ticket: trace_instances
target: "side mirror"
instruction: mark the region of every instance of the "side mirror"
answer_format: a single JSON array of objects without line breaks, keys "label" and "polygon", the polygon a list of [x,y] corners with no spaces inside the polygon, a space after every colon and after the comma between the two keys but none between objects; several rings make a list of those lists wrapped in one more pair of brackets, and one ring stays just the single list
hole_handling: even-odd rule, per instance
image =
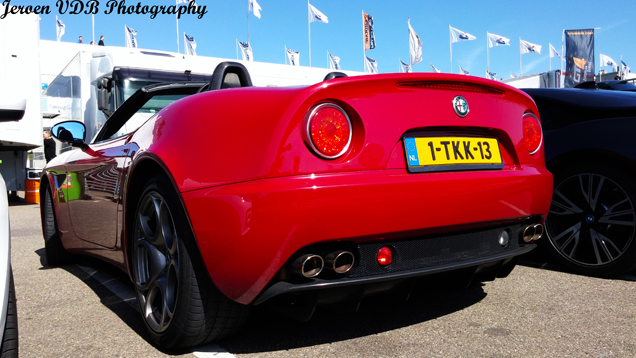
[{"label": "side mirror", "polygon": [[51,133],[54,137],[62,142],[71,144],[73,146],[83,147],[85,139],[86,131],[85,125],[83,123],[76,121],[66,121],[58,123],[51,128]]},{"label": "side mirror", "polygon": [[108,78],[103,77],[98,79],[96,84],[97,90],[97,107],[99,111],[102,111],[108,118],[112,114],[109,110],[109,102],[108,104],[110,90],[112,85],[112,81]]},{"label": "side mirror", "polygon": [[7,98],[4,96],[0,96],[0,122],[11,121],[17,121],[21,120],[24,115],[26,108],[26,99],[23,98],[19,99],[15,99]]},{"label": "side mirror", "polygon": [[109,80],[106,78],[102,77],[97,80],[97,88],[100,89],[109,89]]},{"label": "side mirror", "polygon": [[97,100],[98,110],[102,111],[107,110],[109,109],[108,102],[108,97],[109,93],[107,89],[103,88],[98,88],[97,93]]}]

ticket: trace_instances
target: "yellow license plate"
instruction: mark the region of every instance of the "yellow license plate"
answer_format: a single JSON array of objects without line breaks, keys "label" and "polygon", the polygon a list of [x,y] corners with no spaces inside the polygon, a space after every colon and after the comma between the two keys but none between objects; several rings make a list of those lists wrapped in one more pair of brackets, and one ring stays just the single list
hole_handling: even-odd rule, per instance
[{"label": "yellow license plate", "polygon": [[504,167],[497,138],[473,137],[405,137],[404,142],[409,170],[413,172],[447,170],[478,169],[496,169]]}]

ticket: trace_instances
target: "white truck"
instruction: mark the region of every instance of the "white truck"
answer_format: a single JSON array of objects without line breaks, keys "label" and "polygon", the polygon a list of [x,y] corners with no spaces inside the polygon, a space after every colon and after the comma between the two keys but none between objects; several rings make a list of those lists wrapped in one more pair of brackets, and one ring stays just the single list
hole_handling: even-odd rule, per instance
[{"label": "white truck", "polygon": [[[56,123],[66,120],[76,120],[84,123],[87,129],[86,138],[90,140],[97,132],[107,118],[107,113],[115,110],[131,95],[140,88],[149,84],[160,82],[191,81],[209,81],[216,66],[223,61],[235,61],[243,64],[249,70],[254,86],[282,86],[305,85],[321,82],[331,70],[326,69],[224,59],[211,57],[193,56],[161,51],[105,46],[69,46],[50,41],[41,41],[41,52],[43,57],[54,56],[68,57],[70,51],[79,49],[60,73],[49,84],[43,94],[42,109],[44,115],[43,126],[48,129]],[[44,166],[42,153],[40,148],[35,154],[36,160],[35,166],[40,168]],[[363,74],[359,72],[339,71],[351,76]],[[107,103],[107,108],[100,108],[99,103]]]},{"label": "white truck", "polygon": [[[8,102],[26,100],[26,110],[21,121],[10,121],[0,123],[0,173],[4,178],[7,188],[13,195],[25,189],[26,168],[29,151],[42,145],[41,91],[39,47],[39,18],[36,14],[9,16],[0,21],[0,98]],[[0,4],[0,13],[4,13],[4,6]]]},{"label": "white truck", "polygon": [[[136,90],[145,85],[158,82],[198,80],[209,80],[216,66],[220,63],[231,59],[186,55],[169,52],[108,46],[94,46],[64,42],[39,40],[39,16],[33,15],[11,15],[0,22],[0,95],[9,98],[16,97],[27,98],[27,109],[23,119],[19,122],[0,123],[0,172],[7,183],[7,190],[14,192],[24,190],[27,168],[41,169],[46,165],[42,145],[42,130],[50,128],[58,122],[71,119],[83,122],[87,128],[87,138],[91,139],[106,120],[105,112],[113,111]],[[321,68],[314,68],[257,62],[236,61],[246,65],[255,86],[279,86],[306,85],[320,82],[332,70]],[[109,108],[104,112],[98,109],[98,92],[104,95]],[[358,75],[363,73],[348,71],[339,71],[351,75]],[[66,149],[58,144],[57,153]]]}]

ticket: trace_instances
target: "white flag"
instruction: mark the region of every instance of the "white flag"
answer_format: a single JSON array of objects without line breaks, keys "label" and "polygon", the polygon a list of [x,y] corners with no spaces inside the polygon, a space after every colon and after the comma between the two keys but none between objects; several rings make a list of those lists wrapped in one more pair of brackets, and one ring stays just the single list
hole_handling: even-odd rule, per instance
[{"label": "white flag", "polygon": [[328,17],[326,16],[313,6],[309,4],[309,19],[310,23],[313,22],[317,21],[319,22],[328,23]]},{"label": "white flag", "polygon": [[510,44],[510,39],[500,36],[495,34],[487,33],[488,39],[488,45],[490,49],[494,46],[509,46]]},{"label": "white flag", "polygon": [[195,0],[176,0],[176,4],[177,6],[181,4],[187,4],[192,3],[192,6],[195,11],[197,11],[198,7],[198,6],[195,2]]},{"label": "white flag", "polygon": [[612,59],[610,57],[603,54],[599,54],[600,56],[600,67],[607,66],[611,66],[612,68],[617,67],[617,63]]},{"label": "white flag", "polygon": [[621,67],[623,74],[628,73],[632,72],[631,71],[629,66],[627,66],[625,62],[621,60]]},{"label": "white flag", "polygon": [[436,73],[440,73],[442,72],[433,65],[431,64],[433,63],[429,63],[432,70],[436,72]]},{"label": "white flag", "polygon": [[412,73],[412,69],[411,66],[405,63],[400,60],[399,59],[400,67],[400,73]]},{"label": "white flag", "polygon": [[261,9],[260,5],[258,4],[256,0],[248,0],[248,11],[252,11],[256,17],[260,19],[261,17],[260,13]]},{"label": "white flag", "polygon": [[510,72],[510,78],[516,78],[517,77],[514,73]]},{"label": "white flag", "polygon": [[460,41],[465,41],[474,40],[477,38],[476,37],[472,35],[455,28],[452,27],[452,26],[448,26],[450,27],[450,33],[451,43],[459,42]]},{"label": "white flag", "polygon": [[555,57],[555,56],[561,58],[561,56],[554,47],[554,46],[549,43],[550,53],[550,58]]},{"label": "white flag", "polygon": [[243,61],[253,61],[253,54],[252,49],[249,43],[247,42],[238,42],[239,47],[241,50],[242,57]]},{"label": "white flag", "polygon": [[340,58],[329,53],[328,52],[329,64],[329,68],[333,70],[340,70],[341,68],[339,64]]},{"label": "white flag", "polygon": [[56,23],[57,41],[59,42],[64,34],[65,32],[65,24],[60,20],[59,20],[56,15]]},{"label": "white flag", "polygon": [[299,52],[288,48],[286,48],[286,54],[290,65],[295,66],[300,66],[299,63]]},{"label": "white flag", "polygon": [[486,78],[493,80],[496,80],[496,73],[490,72],[488,70],[484,71],[486,72]]},{"label": "white flag", "polygon": [[187,55],[197,56],[196,55],[196,49],[197,45],[195,40],[193,36],[188,36],[188,35],[184,33],[185,53]]},{"label": "white flag", "polygon": [[376,60],[372,58],[365,56],[365,73],[376,74],[378,73],[378,69]]},{"label": "white flag", "polygon": [[126,45],[127,48],[137,48],[138,46],[136,39],[137,32],[133,29],[125,25]]},{"label": "white flag", "polygon": [[410,24],[410,18],[408,19],[409,35],[409,47],[410,61],[410,65],[416,64],[422,61],[422,43],[419,37],[412,28]]},{"label": "white flag", "polygon": [[541,54],[541,50],[542,46],[525,41],[520,39],[520,53],[523,54],[528,53],[532,53]]},{"label": "white flag", "polygon": [[459,65],[460,74],[461,72],[464,75],[469,75],[469,72],[468,71],[464,69]]}]

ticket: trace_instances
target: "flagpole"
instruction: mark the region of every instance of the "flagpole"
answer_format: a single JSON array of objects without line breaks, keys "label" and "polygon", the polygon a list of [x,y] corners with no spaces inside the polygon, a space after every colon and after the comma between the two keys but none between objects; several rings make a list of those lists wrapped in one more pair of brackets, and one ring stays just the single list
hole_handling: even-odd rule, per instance
[{"label": "flagpole", "polygon": [[365,28],[365,23],[364,10],[362,10],[363,28],[363,71],[365,71],[366,67],[366,60],[365,43],[365,38],[364,34]]},{"label": "flagpole", "polygon": [[[565,77],[563,77],[563,57],[565,56],[564,51],[564,28],[562,31],[562,49],[560,61],[560,62],[561,75],[564,81]],[[559,86],[561,86],[561,83],[559,83]]]},{"label": "flagpole", "polygon": [[311,67],[311,37],[310,26],[311,20],[310,22],[309,5],[310,7],[309,0],[308,0],[307,5],[308,3],[308,29],[309,47],[309,67]]},{"label": "flagpole", "polygon": [[487,38],[486,36],[487,42],[487,71],[490,72],[489,69],[489,41],[488,43],[489,39],[489,34],[487,31]]},{"label": "flagpole", "polygon": [[[249,28],[249,4],[248,2],[246,10],[247,28],[247,34],[248,44],[250,43]],[[248,1],[250,0],[246,0]]]},{"label": "flagpole", "polygon": [[519,38],[520,43],[519,41],[520,46],[519,50],[520,58],[520,76],[522,76],[522,62],[521,45],[521,40],[519,36]]},{"label": "flagpole", "polygon": [[408,30],[409,48],[409,66],[411,66],[411,69],[414,64],[411,61],[411,48],[410,44],[411,38],[411,30],[410,21],[410,17],[408,17],[407,20],[407,25],[409,26]]},{"label": "flagpole", "polygon": [[176,17],[176,24],[177,40],[177,46],[178,48],[177,53],[180,53],[179,35],[179,34],[178,17]]},{"label": "flagpole", "polygon": [[92,41],[94,45],[95,43],[95,35],[94,30],[95,26],[93,25],[95,25],[94,18],[94,14],[92,14]]},{"label": "flagpole", "polygon": [[450,61],[451,73],[450,71],[451,75],[453,72],[452,67],[453,69],[452,62],[452,44],[451,31],[451,27],[449,24],[449,37],[450,55]]},{"label": "flagpole", "polygon": [[[176,20],[176,31],[177,49],[177,53],[180,53],[179,35],[179,27],[178,23],[179,19],[178,11],[176,16],[175,14]],[[177,7],[179,7],[179,5],[178,0],[177,1]]]}]

